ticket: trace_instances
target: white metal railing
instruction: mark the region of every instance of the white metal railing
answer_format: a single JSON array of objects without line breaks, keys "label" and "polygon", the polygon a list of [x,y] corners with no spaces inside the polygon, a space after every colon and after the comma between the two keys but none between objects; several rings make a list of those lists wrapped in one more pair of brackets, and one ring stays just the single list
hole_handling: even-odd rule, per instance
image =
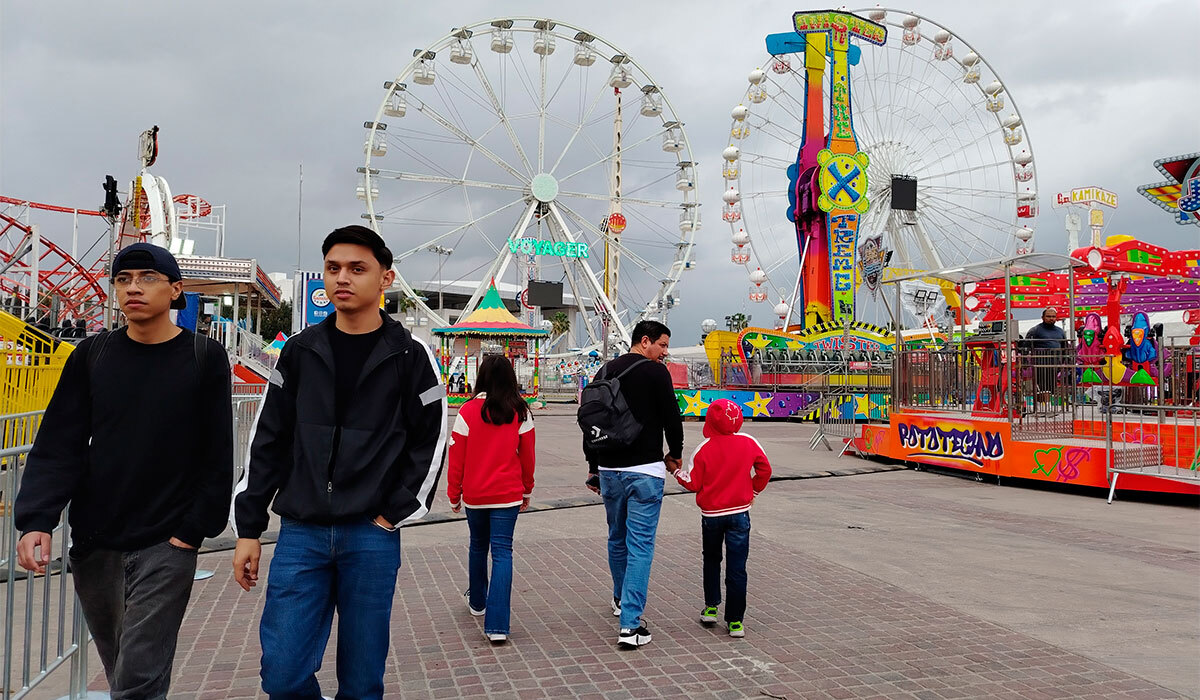
[{"label": "white metal railing", "polygon": [[1110,484],[1108,503],[1112,502],[1120,474],[1149,476],[1200,485],[1200,446],[1196,443],[1200,434],[1200,409],[1192,405],[1152,405],[1133,403],[1111,403],[1104,412],[1107,459],[1106,469]]},{"label": "white metal railing", "polygon": [[[87,694],[87,634],[86,624],[69,576],[64,575],[70,543],[70,530],[65,511],[54,532],[56,557],[51,561],[45,576],[36,576],[19,569],[15,551],[19,537],[14,520],[13,503],[19,490],[27,457],[43,412],[0,415],[6,442],[0,452],[0,573],[5,579],[3,631],[3,675],[0,679],[0,698],[19,700],[65,664],[69,666],[68,698],[84,698]],[[235,392],[232,401],[233,434],[234,438],[232,467],[235,484],[240,478],[247,460],[252,430],[263,396],[264,385],[234,385],[253,388],[252,392]],[[9,437],[26,439],[25,444],[10,445]]]},{"label": "white metal railing", "polygon": [[70,535],[66,511],[54,533],[57,542],[53,548],[59,555],[48,564],[46,574],[39,576],[18,570],[14,547],[20,534],[16,531],[12,508],[21,480],[30,445],[0,450],[0,469],[4,473],[3,510],[3,572],[6,579],[3,628],[3,674],[0,678],[0,698],[21,699],[63,665],[69,666],[68,698],[86,697],[88,633],[79,603],[65,573]]}]

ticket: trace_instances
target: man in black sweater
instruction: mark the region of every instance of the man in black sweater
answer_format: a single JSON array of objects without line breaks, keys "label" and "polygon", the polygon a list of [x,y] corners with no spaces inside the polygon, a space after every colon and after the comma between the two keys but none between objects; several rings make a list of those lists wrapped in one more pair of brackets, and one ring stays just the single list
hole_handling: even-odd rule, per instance
[{"label": "man in black sweater", "polygon": [[271,564],[260,630],[263,690],[272,698],[319,700],[322,696],[317,677],[336,611],[338,619],[337,664],[338,698],[381,699],[390,638],[390,618],[401,554],[400,525],[425,515],[435,495],[445,443],[446,396],[432,349],[379,309],[380,295],[393,283],[392,254],[379,234],[364,226],[348,226],[329,233],[323,244],[325,289],[337,311],[288,340],[273,371],[252,439],[248,469],[234,496],[238,540],[232,566],[235,580],[247,592],[257,583],[261,548],[259,538],[268,525],[268,505],[283,519]]},{"label": "man in black sweater", "polygon": [[[607,451],[601,457],[583,446],[589,467],[588,488],[603,496],[608,524],[608,559],[613,582],[612,614],[620,617],[619,645],[637,647],[651,642],[651,635],[641,619],[645,605],[666,473],[680,468],[683,445],[682,420],[669,371],[661,362],[669,349],[670,331],[664,324],[654,321],[642,321],[634,326],[631,351],[607,363],[596,376],[612,378],[630,369],[620,380],[620,392],[642,429],[637,438],[625,448]],[[667,443],[666,455],[663,450],[664,435]]]},{"label": "man in black sweater", "polygon": [[232,425],[230,368],[221,344],[173,325],[168,312],[183,305],[179,265],[165,248],[138,242],[119,251],[112,264],[113,285],[128,326],[83,340],[68,359],[31,451],[15,506],[16,528],[23,533],[16,550],[23,568],[43,575],[51,557],[52,532],[68,502],[72,544],[69,557],[76,590],[108,680],[112,698],[166,698],[179,629],[190,596],[199,548],[205,537],[220,535],[226,525],[232,485]]}]

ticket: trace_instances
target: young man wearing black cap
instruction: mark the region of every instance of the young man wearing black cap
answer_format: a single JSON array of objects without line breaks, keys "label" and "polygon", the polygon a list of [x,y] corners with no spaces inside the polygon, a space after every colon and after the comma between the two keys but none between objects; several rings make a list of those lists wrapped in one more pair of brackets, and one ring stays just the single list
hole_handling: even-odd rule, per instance
[{"label": "young man wearing black cap", "polygon": [[323,242],[325,290],[336,310],[324,320],[287,340],[273,373],[253,435],[248,470],[235,492],[234,513],[239,537],[233,563],[235,580],[247,591],[257,583],[261,547],[259,538],[268,525],[268,505],[283,518],[272,561],[260,631],[263,690],[272,698],[321,700],[315,672],[320,668],[335,609],[339,620],[337,659],[338,697],[366,700],[381,697],[390,635],[390,616],[400,558],[400,524],[423,517],[433,500],[441,468],[445,436],[446,400],[433,350],[379,308],[380,296],[393,283],[392,255],[379,235],[364,226],[348,226],[331,232]]},{"label": "young man wearing black cap", "polygon": [[227,355],[219,343],[174,326],[168,312],[182,307],[182,283],[178,263],[166,249],[141,242],[122,249],[113,260],[111,274],[118,302],[129,325],[85,340],[69,356],[30,453],[15,507],[16,528],[23,533],[17,547],[19,563],[30,572],[45,573],[51,557],[52,532],[68,502],[72,541],[69,559],[79,600],[105,670],[112,698],[163,698],[167,695],[178,633],[191,592],[199,545],[225,528],[232,484],[232,422],[230,373]]}]

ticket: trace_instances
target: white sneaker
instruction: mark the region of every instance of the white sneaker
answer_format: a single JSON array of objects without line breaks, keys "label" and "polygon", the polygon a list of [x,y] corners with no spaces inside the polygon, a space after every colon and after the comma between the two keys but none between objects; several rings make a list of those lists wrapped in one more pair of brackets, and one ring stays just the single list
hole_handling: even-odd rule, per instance
[{"label": "white sneaker", "polygon": [[643,625],[636,629],[621,628],[617,644],[627,647],[639,647],[651,642],[651,632]]},{"label": "white sneaker", "polygon": [[618,598],[614,597],[611,603],[611,608],[613,616],[620,616],[621,612],[620,601]]},{"label": "white sneaker", "polygon": [[486,615],[486,610],[477,610],[472,607],[470,601],[470,596],[469,591],[464,592],[463,596],[471,615],[477,617]]},{"label": "white sneaker", "polygon": [[507,641],[508,635],[503,633],[485,633],[485,637],[491,642],[495,644],[505,643]]}]

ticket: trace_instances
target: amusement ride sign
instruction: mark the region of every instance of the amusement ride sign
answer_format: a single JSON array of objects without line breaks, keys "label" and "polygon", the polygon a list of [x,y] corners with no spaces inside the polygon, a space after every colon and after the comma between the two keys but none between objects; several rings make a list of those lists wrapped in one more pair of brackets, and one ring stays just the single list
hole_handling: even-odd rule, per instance
[{"label": "amusement ride sign", "polygon": [[544,255],[573,258],[589,258],[589,244],[580,242],[548,241],[532,238],[509,238],[507,242],[511,254]]},{"label": "amusement ride sign", "polygon": [[[867,197],[867,171],[869,159],[866,153],[859,151],[852,124],[848,53],[851,35],[878,46],[886,42],[886,27],[845,12],[824,11],[820,12],[798,12],[793,15],[794,28],[814,49],[828,43],[828,54],[831,60],[829,130],[825,146],[817,155],[819,195],[817,205],[826,215],[826,228],[828,232],[831,287],[831,317],[835,322],[854,319],[855,262],[859,225],[870,204]],[[806,66],[809,57],[816,58],[817,51],[806,51]]]}]

